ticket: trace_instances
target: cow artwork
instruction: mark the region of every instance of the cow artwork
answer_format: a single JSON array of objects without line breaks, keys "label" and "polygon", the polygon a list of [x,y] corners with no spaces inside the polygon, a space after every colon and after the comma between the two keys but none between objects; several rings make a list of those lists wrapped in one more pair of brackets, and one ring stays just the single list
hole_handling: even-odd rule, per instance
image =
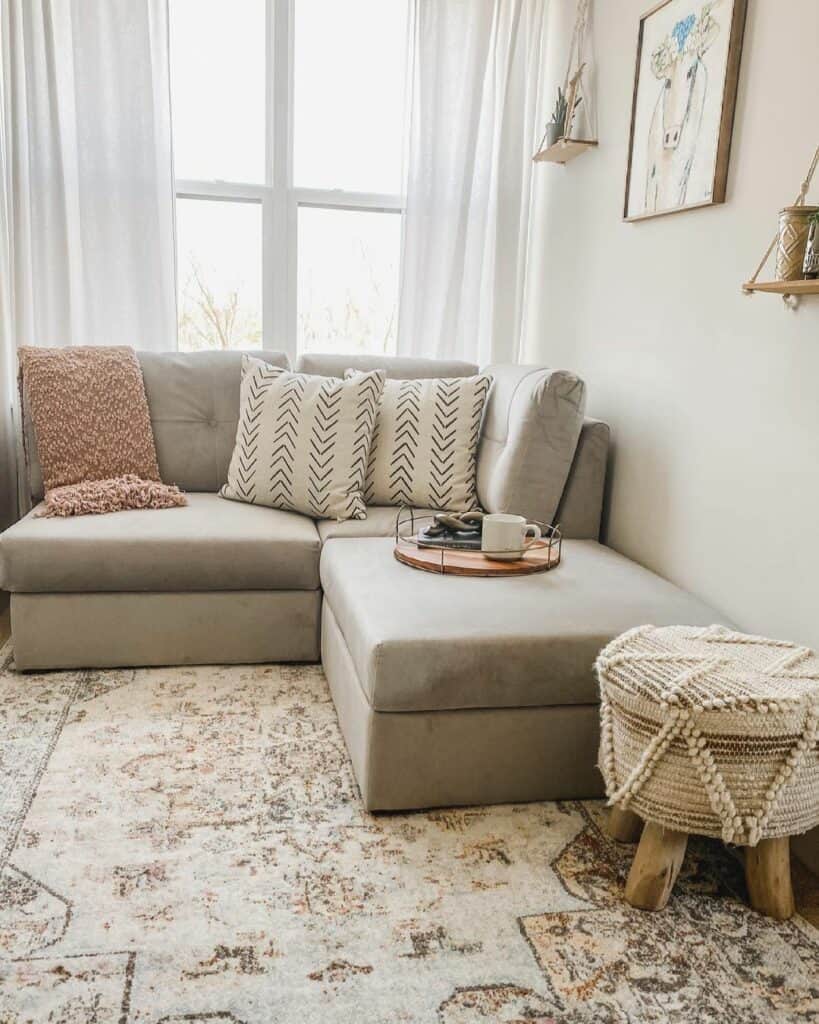
[{"label": "cow artwork", "polygon": [[634,219],[724,201],[727,162],[746,0],[702,0],[694,6],[691,0],[665,0],[641,18],[625,214]]},{"label": "cow artwork", "polygon": [[720,30],[712,12],[715,3],[706,3],[697,17],[693,12],[675,24],[671,32],[651,54],[651,70],[660,83],[659,94],[650,125],[647,144],[648,149],[644,213],[685,205],[691,169],[696,156],[709,84],[707,67],[703,58]]}]

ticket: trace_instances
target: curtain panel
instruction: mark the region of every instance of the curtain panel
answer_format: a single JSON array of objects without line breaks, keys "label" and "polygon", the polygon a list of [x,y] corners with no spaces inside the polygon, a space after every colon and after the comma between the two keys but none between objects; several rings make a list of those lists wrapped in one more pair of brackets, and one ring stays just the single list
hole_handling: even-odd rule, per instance
[{"label": "curtain panel", "polygon": [[18,345],[128,344],[141,349],[167,350],[175,347],[174,200],[169,77],[167,0],[0,0],[0,50],[2,107],[0,111],[0,270],[0,384],[2,401],[0,423],[1,522],[6,525],[15,514],[12,422]]},{"label": "curtain panel", "polygon": [[547,0],[414,0],[407,196],[398,349],[400,354],[473,360],[483,364],[496,361],[517,362],[519,357],[528,251],[532,158],[538,139],[542,69]]}]

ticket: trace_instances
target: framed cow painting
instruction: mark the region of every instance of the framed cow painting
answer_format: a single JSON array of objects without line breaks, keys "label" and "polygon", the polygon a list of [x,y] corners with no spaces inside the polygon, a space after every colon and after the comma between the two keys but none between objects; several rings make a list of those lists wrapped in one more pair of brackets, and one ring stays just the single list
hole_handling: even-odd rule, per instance
[{"label": "framed cow painting", "polygon": [[724,202],[747,0],[664,0],[640,18],[624,214],[625,220],[636,220]]}]

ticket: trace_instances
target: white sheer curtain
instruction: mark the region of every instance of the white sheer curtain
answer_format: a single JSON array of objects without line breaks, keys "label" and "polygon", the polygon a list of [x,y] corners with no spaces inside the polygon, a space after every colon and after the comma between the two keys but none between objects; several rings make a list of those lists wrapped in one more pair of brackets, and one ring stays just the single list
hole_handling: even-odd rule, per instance
[{"label": "white sheer curtain", "polygon": [[533,150],[538,140],[542,56],[547,0],[415,0],[413,8],[413,44],[407,198],[398,347],[400,354],[470,359],[482,363],[518,360],[526,271]]},{"label": "white sheer curtain", "polygon": [[[0,75],[0,264],[0,529],[6,528],[14,519],[17,511],[17,461],[13,409],[15,368],[11,298],[11,239],[10,220],[11,210],[7,169],[9,155],[6,134],[6,90],[5,75]],[[5,44],[0,49],[0,61],[5,62]],[[0,36],[0,43],[5,43],[5,38]]]},{"label": "white sheer curtain", "polygon": [[15,349],[21,345],[125,344],[159,350],[175,347],[174,200],[169,84],[167,0],[0,0],[0,154],[2,158],[0,190],[0,382],[2,393],[0,424],[0,523],[13,515],[10,411],[16,367]]}]

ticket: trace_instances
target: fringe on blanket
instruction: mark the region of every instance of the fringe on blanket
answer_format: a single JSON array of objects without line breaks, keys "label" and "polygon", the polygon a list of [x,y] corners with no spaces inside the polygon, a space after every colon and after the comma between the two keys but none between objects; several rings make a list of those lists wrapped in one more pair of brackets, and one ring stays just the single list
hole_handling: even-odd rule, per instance
[{"label": "fringe on blanket", "polygon": [[176,486],[143,479],[134,475],[124,476],[95,481],[90,481],[53,488],[46,493],[45,502],[33,513],[37,517],[47,517],[98,514],[130,509],[155,509],[182,506],[188,504],[185,495]]}]

